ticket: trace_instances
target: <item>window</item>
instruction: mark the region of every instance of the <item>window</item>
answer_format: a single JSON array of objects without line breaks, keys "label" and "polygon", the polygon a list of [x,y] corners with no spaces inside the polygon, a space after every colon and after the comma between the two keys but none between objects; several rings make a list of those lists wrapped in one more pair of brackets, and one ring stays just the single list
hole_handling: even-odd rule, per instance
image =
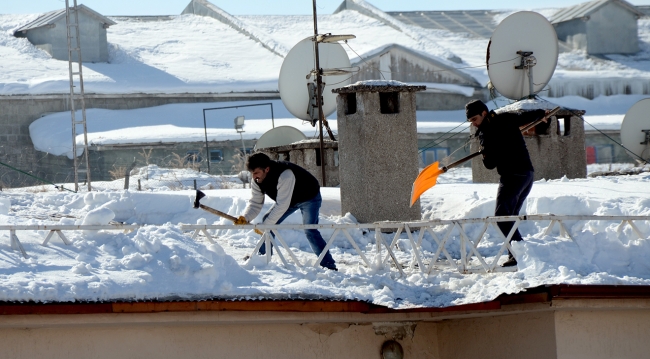
[{"label": "window", "polygon": [[449,147],[435,147],[426,149],[421,153],[422,155],[421,159],[423,167],[425,167],[435,162],[443,159],[449,155]]},{"label": "window", "polygon": [[281,161],[286,161],[290,162],[290,153],[288,152],[279,152],[278,155],[278,160]]},{"label": "window", "polygon": [[595,148],[596,159],[596,163],[612,163],[614,159],[614,146],[612,145],[596,145]]},{"label": "window", "polygon": [[345,99],[346,97],[346,115],[355,114],[357,111],[357,104],[356,93],[347,93]]},{"label": "window", "polygon": [[390,114],[399,113],[399,92],[379,92],[380,102],[380,112],[383,114]]},{"label": "window", "polygon": [[222,150],[218,149],[211,149],[210,152],[210,162],[213,163],[218,163],[223,161],[223,154]]},{"label": "window", "polygon": [[185,164],[196,164],[201,162],[202,161],[202,157],[200,155],[198,150],[191,150],[186,152],[185,161],[184,159]]}]

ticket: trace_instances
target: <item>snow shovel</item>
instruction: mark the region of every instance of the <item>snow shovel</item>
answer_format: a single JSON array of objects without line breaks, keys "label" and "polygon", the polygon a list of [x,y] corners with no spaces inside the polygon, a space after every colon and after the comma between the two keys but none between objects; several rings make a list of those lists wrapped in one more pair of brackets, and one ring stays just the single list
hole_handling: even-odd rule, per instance
[{"label": "snow shovel", "polygon": [[[463,158],[447,166],[439,167],[439,162],[435,162],[425,168],[418,176],[413,184],[411,198],[411,207],[424,192],[436,184],[438,176],[459,165],[477,156],[483,152],[478,151]],[[555,115],[560,109],[559,105],[553,109],[545,116],[531,123],[520,129],[522,133],[536,126],[543,121],[548,118]]]},{"label": "snow shovel", "polygon": [[483,152],[478,151],[463,158],[447,166],[439,167],[439,162],[437,161],[425,168],[418,176],[413,184],[411,198],[411,202],[410,206],[412,206],[424,192],[436,184],[438,176],[459,165],[477,156]]},{"label": "snow shovel", "polygon": [[[194,208],[200,208],[208,212],[231,221],[234,223],[237,219],[237,218],[226,213],[202,204],[200,204],[200,200],[206,196],[202,191],[198,190],[197,189],[194,204]],[[261,235],[264,233],[258,229],[254,229],[256,233]]]}]

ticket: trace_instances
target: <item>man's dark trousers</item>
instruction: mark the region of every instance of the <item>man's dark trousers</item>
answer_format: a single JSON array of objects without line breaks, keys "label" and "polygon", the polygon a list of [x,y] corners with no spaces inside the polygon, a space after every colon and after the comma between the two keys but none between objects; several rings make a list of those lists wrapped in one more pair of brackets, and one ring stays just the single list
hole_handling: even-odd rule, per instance
[{"label": "man's dark trousers", "polygon": [[[506,216],[519,215],[520,210],[532,187],[534,175],[534,171],[528,171],[522,174],[505,174],[500,176],[499,184],[496,202],[495,216]],[[506,238],[515,222],[498,222],[498,226]],[[511,241],[520,241],[523,239],[520,233],[517,229],[511,238]]]},{"label": "man's dark trousers", "polygon": [[[292,214],[300,208],[303,220],[303,224],[319,224],[319,211],[322,204],[322,198],[319,192],[315,197],[307,201],[295,204],[289,207],[282,217],[275,224],[279,224],[281,223]],[[308,241],[314,253],[319,257],[326,244],[318,229],[304,229]],[[335,267],[335,262],[328,250],[321,262],[320,265],[327,268]],[[262,244],[259,253],[263,255],[266,251],[265,244]],[[270,212],[270,210],[263,216],[263,220],[266,220]],[[273,246],[271,243],[271,254],[273,250]],[[275,239],[275,234],[271,232],[272,235]]]}]

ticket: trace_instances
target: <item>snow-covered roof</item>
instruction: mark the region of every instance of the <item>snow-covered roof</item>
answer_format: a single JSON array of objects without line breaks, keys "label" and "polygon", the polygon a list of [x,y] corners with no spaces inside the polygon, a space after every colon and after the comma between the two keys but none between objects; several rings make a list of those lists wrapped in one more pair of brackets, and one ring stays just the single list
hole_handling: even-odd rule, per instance
[{"label": "snow-covered roof", "polygon": [[432,29],[445,30],[458,33],[468,33],[479,37],[490,38],[496,26],[495,17],[499,12],[488,10],[459,10],[457,11],[425,11],[387,12],[388,14],[405,23]]},{"label": "snow-covered roof", "polygon": [[[359,300],[396,309],[420,307],[445,307],[493,300],[503,293],[519,293],[538,286],[555,284],[650,285],[650,271],[647,265],[650,242],[639,239],[629,226],[618,230],[618,224],[607,220],[572,223],[568,228],[572,241],[562,236],[557,230],[545,232],[548,221],[525,221],[518,226],[525,240],[511,244],[519,260],[517,273],[461,274],[451,269],[437,268],[428,275],[413,271],[402,277],[395,271],[365,267],[351,245],[345,239],[334,242],[331,252],[339,268],[338,272],[322,270],[310,266],[287,268],[276,258],[268,265],[263,257],[254,256],[246,263],[242,258],[253,251],[260,237],[251,230],[221,230],[212,233],[214,244],[181,229],[180,224],[228,224],[226,220],[192,207],[196,191],[191,190],[193,179],[217,179],[188,169],[171,171],[145,165],[130,179],[185,186],[185,191],[97,191],[82,193],[30,191],[26,189],[5,190],[0,198],[0,221],[15,225],[54,225],[106,224],[111,221],[142,224],[141,228],[128,233],[120,231],[64,231],[72,245],[66,245],[55,236],[47,245],[41,245],[48,230],[21,230],[16,233],[30,258],[25,259],[5,241],[0,259],[0,301],[42,302],[243,299],[296,299]],[[581,179],[540,180],[535,182],[521,214],[649,216],[650,175],[646,172],[638,175]],[[471,168],[455,168],[439,177],[437,185],[422,196],[422,219],[483,218],[494,214],[496,184],[471,184]],[[207,192],[201,204],[234,215],[242,212],[250,197],[250,189],[231,187]],[[341,213],[339,188],[323,188],[320,224],[349,224],[357,222],[352,215]],[[316,259],[302,230],[280,230],[282,237],[302,264]],[[497,229],[490,226],[477,249],[485,257],[494,257],[503,244]],[[374,234],[352,229],[349,237],[367,256],[374,255]],[[402,263],[409,263],[411,248],[407,234],[403,230],[397,239],[395,252]],[[444,248],[456,259],[461,258],[460,233],[451,232]],[[422,238],[424,261],[431,261],[438,244],[428,235]],[[464,225],[465,233],[480,233],[482,223]],[[301,214],[295,212],[283,223],[292,224],[302,223]],[[255,224],[259,222],[273,201],[267,201]],[[635,221],[644,235],[649,227],[642,221]],[[329,240],[334,229],[322,229],[322,235]],[[433,228],[439,237],[448,229]]]},{"label": "snow-covered roof", "polygon": [[[142,17],[116,17],[120,23],[107,30],[109,57],[108,63],[84,64],[85,93],[215,93],[257,91],[277,91],[277,80],[283,59],[268,48],[281,54],[305,38],[313,35],[313,20],[311,16],[232,16],[210,3],[209,9],[220,16],[211,17],[190,14],[160,18],[155,21],[142,21]],[[355,10],[344,10],[334,14],[320,14],[318,23],[320,32],[353,34],[358,37],[342,45],[353,62],[358,62],[393,44],[397,44],[474,79],[482,87],[489,81],[485,67],[485,51],[488,39],[445,30],[423,28],[402,22],[360,0],[353,3],[364,7],[371,16]],[[3,59],[0,69],[0,95],[69,93],[69,79],[67,63],[54,59],[22,38],[10,35],[41,17],[36,15],[0,15],[0,55]],[[612,83],[612,79],[619,81],[647,81],[650,77],[650,63],[647,59],[650,48],[650,19],[644,18],[638,21],[641,52],[633,56],[619,57],[610,54],[607,59],[594,59],[577,50],[561,54],[551,84],[556,82],[565,88],[563,95],[573,94],[583,80]],[[512,12],[494,11],[495,24]],[[542,15],[551,16],[557,9],[540,9]],[[204,0],[193,0],[193,4],[208,3]]]},{"label": "snow-covered roof", "polygon": [[555,24],[585,17],[593,13],[608,3],[615,3],[640,17],[646,14],[639,10],[635,6],[624,0],[594,0],[596,1],[587,2],[561,9],[553,15],[551,22]]},{"label": "snow-covered roof", "polygon": [[[42,15],[33,21],[15,30],[15,32],[20,32],[38,28],[45,26],[51,25],[58,21],[62,18],[65,17],[66,11],[65,9],[61,9],[46,13]],[[77,7],[82,11],[97,19],[98,21],[103,23],[108,26],[117,24],[114,21],[104,16],[84,5],[81,4]]]}]

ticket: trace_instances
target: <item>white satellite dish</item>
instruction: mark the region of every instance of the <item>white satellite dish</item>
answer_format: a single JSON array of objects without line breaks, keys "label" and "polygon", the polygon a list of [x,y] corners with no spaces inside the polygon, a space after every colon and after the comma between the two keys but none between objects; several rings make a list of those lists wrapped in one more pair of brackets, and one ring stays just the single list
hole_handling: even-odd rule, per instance
[{"label": "white satellite dish", "polygon": [[[315,67],[314,44],[312,37],[308,37],[296,44],[289,52],[282,63],[278,84],[282,102],[292,115],[304,120],[312,120],[309,114],[310,98],[308,83],[314,83],[314,77],[310,75]],[[338,43],[319,43],[319,64],[322,69],[333,69],[350,68],[350,61],[343,47]],[[336,94],[331,93],[331,89],[348,85],[350,81],[350,73],[343,73],[338,75],[327,76],[323,79],[326,85],[323,91],[323,102],[322,107],[324,116],[328,116],[336,110]]]},{"label": "white satellite dish", "polygon": [[557,35],[554,28],[546,18],[536,12],[522,11],[513,14],[504,19],[493,32],[487,49],[486,60],[490,81],[499,93],[508,98],[515,100],[519,100],[525,97],[531,97],[543,89],[551,78],[556,68],[558,57],[558,46]]},{"label": "white satellite dish", "polygon": [[287,145],[296,142],[307,140],[307,137],[299,130],[290,126],[278,126],[266,132],[258,139],[254,148],[256,150],[271,147]]},{"label": "white satellite dish", "polygon": [[623,120],[620,132],[622,143],[625,147],[646,161],[650,160],[650,97],[639,101],[628,110]]}]

